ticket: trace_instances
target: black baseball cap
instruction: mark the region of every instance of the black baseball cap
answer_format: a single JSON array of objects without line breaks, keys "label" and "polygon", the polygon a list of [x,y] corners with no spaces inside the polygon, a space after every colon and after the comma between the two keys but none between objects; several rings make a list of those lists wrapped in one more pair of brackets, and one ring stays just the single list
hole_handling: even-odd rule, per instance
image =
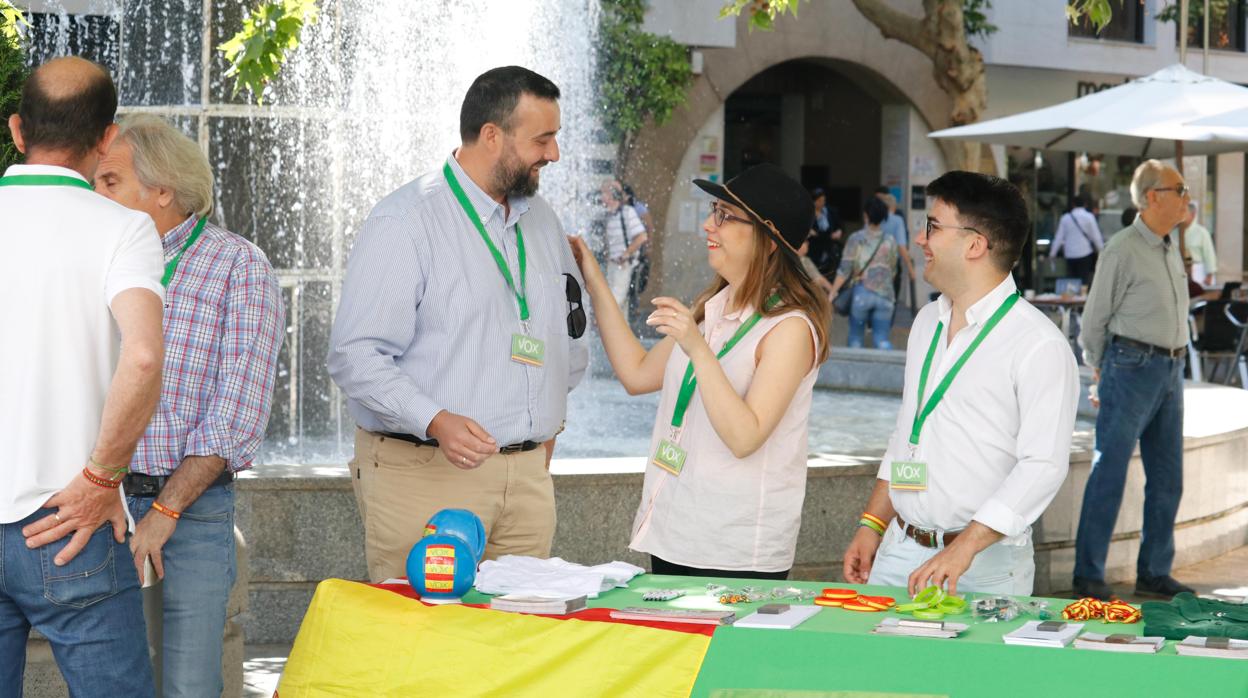
[{"label": "black baseball cap", "polygon": [[813,199],[803,186],[774,164],[766,163],[748,168],[724,184],[698,179],[693,183],[712,196],[741,208],[753,219],[784,249],[796,258],[798,249],[805,240],[814,223],[815,215]]}]

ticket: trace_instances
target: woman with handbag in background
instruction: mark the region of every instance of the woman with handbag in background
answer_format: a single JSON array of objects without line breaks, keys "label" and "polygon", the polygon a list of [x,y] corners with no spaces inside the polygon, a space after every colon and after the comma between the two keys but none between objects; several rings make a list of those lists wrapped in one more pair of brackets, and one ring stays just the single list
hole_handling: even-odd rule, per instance
[{"label": "woman with handbag in background", "polygon": [[893,271],[898,264],[899,250],[897,242],[882,230],[881,225],[888,215],[887,204],[872,195],[864,204],[864,228],[850,235],[830,296],[834,301],[837,313],[849,316],[849,348],[863,347],[866,324],[870,322],[874,344],[877,349],[892,349],[891,336],[893,312],[896,300],[893,284]]},{"label": "woman with handbag in background", "polygon": [[635,337],[612,298],[608,281],[581,238],[569,238],[584,275],[604,347],[618,379],[631,395],[662,391],[630,547],[651,556],[651,571],[657,574],[784,579],[792,567],[805,494],[809,413],[819,364],[826,358],[829,311],[826,296],[803,271],[798,252],[814,221],[814,204],[805,189],[775,165],[765,164],[749,168],[724,185],[697,179],[694,183],[716,199],[703,226],[714,281],[690,308],[671,298],[655,298],[657,309],[646,321],[664,337],[648,351]]}]

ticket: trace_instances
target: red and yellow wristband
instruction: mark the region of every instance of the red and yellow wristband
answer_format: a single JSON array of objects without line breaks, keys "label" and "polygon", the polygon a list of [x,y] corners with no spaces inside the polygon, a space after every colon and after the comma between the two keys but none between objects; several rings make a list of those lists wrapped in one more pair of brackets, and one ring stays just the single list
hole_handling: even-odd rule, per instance
[{"label": "red and yellow wristband", "polygon": [[176,520],[180,519],[181,513],[161,504],[157,501],[153,501],[152,505],[152,509],[172,519]]},{"label": "red and yellow wristband", "polygon": [[867,512],[863,512],[858,522],[858,527],[866,527],[883,536],[888,525],[883,520]]},{"label": "red and yellow wristband", "polygon": [[105,479],[93,473],[88,467],[84,467],[82,471],[83,477],[93,484],[108,489],[116,489],[120,487],[121,483],[121,479],[113,480]]}]

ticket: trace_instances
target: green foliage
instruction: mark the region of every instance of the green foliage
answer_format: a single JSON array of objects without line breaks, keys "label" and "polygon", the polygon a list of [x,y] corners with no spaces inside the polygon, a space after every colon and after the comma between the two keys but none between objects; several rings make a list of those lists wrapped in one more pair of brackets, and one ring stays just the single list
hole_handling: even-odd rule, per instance
[{"label": "green foliage", "polygon": [[16,112],[19,108],[21,91],[28,74],[25,52],[19,27],[29,26],[21,12],[4,0],[0,0],[0,173],[9,166],[22,161],[22,156],[16,149],[7,125],[8,116]]},{"label": "green foliage", "polygon": [[597,73],[598,96],[604,129],[614,142],[625,143],[652,117],[656,124],[664,123],[676,107],[684,103],[687,87],[692,77],[686,48],[670,39],[647,33],[640,28],[645,9],[644,0],[603,0],[599,37],[600,52]]},{"label": "green foliage", "polygon": [[299,45],[301,32],[306,24],[314,23],[317,18],[317,0],[271,0],[258,4],[244,21],[242,29],[229,40],[217,47],[232,65],[225,75],[235,77],[234,92],[235,96],[246,85],[258,104],[262,103],[265,87],[276,77],[285,61],[288,53]]},{"label": "green foliage", "polygon": [[748,5],[749,9],[749,27],[750,31],[757,29],[764,31],[773,31],[775,24],[775,20],[787,12],[796,18],[800,0],[728,0],[722,8],[719,15],[721,19],[733,16],[738,16]]},{"label": "green foliage", "polygon": [[963,0],[963,18],[964,30],[967,37],[977,36],[985,40],[992,34],[998,31],[998,27],[989,22],[985,11],[992,8],[992,0]]},{"label": "green foliage", "polygon": [[13,48],[20,48],[22,40],[21,32],[23,27],[30,27],[29,23],[21,11],[6,0],[0,0],[0,41],[6,42]]},{"label": "green foliage", "polygon": [[[1072,0],[1066,5],[1065,10],[1068,20],[1072,24],[1078,24],[1086,17],[1092,24],[1098,34],[1112,19],[1113,13],[1112,0]],[[1118,0],[1120,8],[1123,0]]]}]

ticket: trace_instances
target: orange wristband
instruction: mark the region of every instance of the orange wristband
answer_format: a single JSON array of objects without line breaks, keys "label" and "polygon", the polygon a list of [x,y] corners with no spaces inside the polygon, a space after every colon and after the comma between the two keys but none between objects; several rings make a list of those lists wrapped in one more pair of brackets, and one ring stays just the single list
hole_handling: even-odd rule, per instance
[{"label": "orange wristband", "polygon": [[176,520],[180,518],[181,513],[163,505],[153,500],[152,508],[164,515]]},{"label": "orange wristband", "polygon": [[82,475],[91,483],[104,488],[111,489],[117,489],[121,484],[121,480],[107,480],[98,476],[93,473],[85,466],[82,471]]}]

